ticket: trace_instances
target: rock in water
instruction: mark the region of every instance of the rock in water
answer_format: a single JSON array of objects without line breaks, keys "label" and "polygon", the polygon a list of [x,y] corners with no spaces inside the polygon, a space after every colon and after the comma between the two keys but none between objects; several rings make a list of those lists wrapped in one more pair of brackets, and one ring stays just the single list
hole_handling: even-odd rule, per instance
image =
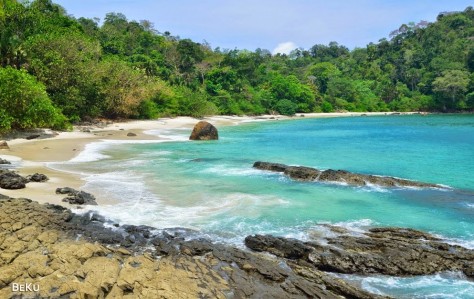
[{"label": "rock in water", "polygon": [[7,160],[0,158],[0,164],[4,165],[8,164],[11,164],[11,162]]},{"label": "rock in water", "polygon": [[208,122],[204,121],[200,121],[195,125],[193,130],[189,139],[192,140],[218,140],[218,132],[216,128],[211,124]]},{"label": "rock in water", "polygon": [[430,275],[446,271],[461,271],[470,278],[474,277],[474,250],[447,243],[430,234],[407,228],[382,227],[370,229],[361,236],[356,236],[344,234],[328,238],[323,242],[306,242],[280,237],[256,235],[245,237],[245,245],[254,251],[270,253],[302,264],[307,263],[318,269],[329,272],[352,274],[379,274],[397,276]]},{"label": "rock in water", "polygon": [[435,184],[407,180],[394,177],[370,175],[349,172],[344,170],[335,170],[329,169],[324,171],[313,168],[301,166],[292,166],[276,163],[258,161],[254,163],[253,167],[257,169],[283,173],[293,179],[300,181],[312,181],[345,183],[352,186],[365,186],[370,184],[385,187],[408,187],[431,188],[446,188],[442,186]]}]

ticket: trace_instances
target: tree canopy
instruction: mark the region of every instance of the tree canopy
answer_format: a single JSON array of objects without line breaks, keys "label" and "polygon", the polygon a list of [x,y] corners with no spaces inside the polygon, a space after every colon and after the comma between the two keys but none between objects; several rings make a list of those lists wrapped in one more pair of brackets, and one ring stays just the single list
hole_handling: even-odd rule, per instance
[{"label": "tree canopy", "polygon": [[[254,51],[212,49],[210,45],[180,38],[168,32],[161,33],[147,20],[128,20],[124,14],[115,12],[108,13],[101,24],[98,19],[76,18],[69,16],[63,8],[49,0],[36,0],[29,2],[13,0],[0,0],[0,68],[3,87],[0,128],[15,127],[49,126],[54,123],[33,117],[25,106],[10,111],[12,103],[24,101],[19,86],[25,83],[25,103],[41,103],[42,111],[50,111],[51,116],[63,115],[71,122],[92,117],[123,118],[149,118],[180,115],[202,116],[208,114],[244,114],[281,113],[289,115],[302,112],[418,110],[439,111],[474,111],[474,10],[470,6],[462,12],[442,13],[434,23],[425,22],[404,24],[390,33],[390,38],[351,50],[335,42],[326,45],[316,44],[308,49],[296,49],[288,55],[282,54],[271,55],[268,50],[260,49]],[[6,78],[17,81],[7,88]]]}]

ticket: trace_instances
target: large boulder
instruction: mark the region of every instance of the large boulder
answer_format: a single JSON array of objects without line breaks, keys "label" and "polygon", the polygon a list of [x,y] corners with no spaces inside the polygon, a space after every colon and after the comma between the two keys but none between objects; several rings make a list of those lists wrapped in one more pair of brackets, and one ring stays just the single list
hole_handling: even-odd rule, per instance
[{"label": "large boulder", "polygon": [[13,171],[7,170],[0,170],[0,188],[13,190],[16,189],[22,189],[26,187],[26,183],[28,183],[28,180],[20,175]]},{"label": "large boulder", "polygon": [[0,141],[0,149],[9,149],[9,147],[6,141]]},{"label": "large boulder", "polygon": [[200,121],[195,125],[191,134],[189,138],[191,140],[218,140],[218,132],[216,128],[211,124],[208,122],[204,121]]}]

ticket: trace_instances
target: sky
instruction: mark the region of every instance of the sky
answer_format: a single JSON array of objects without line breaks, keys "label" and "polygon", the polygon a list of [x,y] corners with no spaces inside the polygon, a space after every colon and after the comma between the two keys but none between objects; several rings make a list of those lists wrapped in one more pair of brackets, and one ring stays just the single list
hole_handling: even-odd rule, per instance
[{"label": "sky", "polygon": [[219,0],[132,0],[52,0],[56,3],[64,7],[69,14],[77,18],[82,17],[104,19],[106,13],[113,12],[122,13],[130,20],[150,20],[159,32],[169,31],[172,35],[191,39],[196,42],[208,42],[212,48],[231,49],[245,49],[253,51],[258,48],[266,49],[274,53],[287,53],[296,48],[308,49],[315,44],[327,44],[333,40],[349,48],[364,47],[371,42],[377,43],[381,38],[388,38],[390,32],[409,22],[417,22],[422,20],[434,22],[439,12],[450,11],[463,11],[466,7],[474,5],[471,0]]}]

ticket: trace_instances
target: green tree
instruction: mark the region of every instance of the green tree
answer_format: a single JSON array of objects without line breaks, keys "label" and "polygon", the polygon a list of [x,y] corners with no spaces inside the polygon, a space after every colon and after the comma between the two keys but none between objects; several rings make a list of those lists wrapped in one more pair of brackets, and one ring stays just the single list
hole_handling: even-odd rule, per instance
[{"label": "green tree", "polygon": [[44,83],[51,98],[57,106],[62,107],[65,114],[73,119],[78,119],[85,116],[97,117],[100,113],[96,87],[97,82],[94,73],[101,55],[101,51],[99,43],[86,37],[81,33],[75,30],[58,33],[53,33],[37,35],[29,39],[25,44],[25,48],[29,54],[28,59],[28,70]]},{"label": "green tree", "polygon": [[[462,97],[462,93],[466,91],[469,83],[469,73],[465,71],[461,70],[450,70],[443,72],[442,76],[435,79],[433,83],[433,90],[441,94],[443,98],[442,103],[443,110],[456,108],[456,104],[460,104]],[[451,100],[449,101],[443,100],[447,98]]]},{"label": "green tree", "polygon": [[10,129],[25,129],[39,127],[46,127],[67,128],[66,119],[59,110],[54,107],[45,90],[45,87],[32,76],[28,74],[23,70],[17,70],[10,67],[0,69],[0,131],[6,131]]},{"label": "green tree", "polygon": [[297,105],[291,101],[286,99],[282,99],[278,101],[275,106],[275,109],[279,114],[291,116],[295,114],[297,107]]}]

